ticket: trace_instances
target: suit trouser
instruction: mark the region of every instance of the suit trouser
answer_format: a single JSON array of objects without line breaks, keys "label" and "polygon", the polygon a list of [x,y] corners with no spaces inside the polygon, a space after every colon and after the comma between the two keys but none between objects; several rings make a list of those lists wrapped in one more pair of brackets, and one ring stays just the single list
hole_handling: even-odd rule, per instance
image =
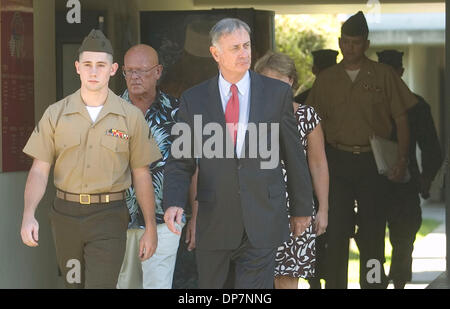
[{"label": "suit trouser", "polygon": [[[384,258],[384,241],[386,220],[385,199],[387,184],[386,178],[378,174],[372,152],[356,154],[350,152],[342,151],[327,145],[326,149],[330,175],[329,214],[329,223],[327,229],[327,236],[326,281],[326,288],[347,288],[348,276],[349,240],[354,232],[355,215],[354,210],[354,201],[357,201],[358,223],[358,232],[356,238],[360,253],[360,282],[361,288],[385,288],[387,281],[383,268]],[[372,269],[374,259],[378,264],[376,278],[369,278],[368,274]]]},{"label": "suit trouser", "polygon": [[392,252],[391,265],[389,274],[389,278],[397,282],[401,282],[405,283],[412,280],[412,262],[413,244],[415,240],[416,234],[420,228],[422,220],[419,195],[415,182],[411,181],[405,184],[391,183],[389,196],[390,198],[388,215],[387,219],[388,223],[390,241],[392,245]]},{"label": "suit trouser", "polygon": [[197,266],[199,277],[199,289],[220,289],[225,288],[248,289],[273,289],[275,261],[276,252],[278,247],[268,249],[254,248],[249,241],[245,232],[240,246],[236,249],[232,250],[202,250],[196,249]]},{"label": "suit trouser", "polygon": [[325,273],[324,268],[326,264],[326,260],[327,254],[326,256],[327,240],[327,233],[325,233],[316,237],[315,246],[316,251],[316,255],[315,272],[314,277],[308,279],[309,284],[311,289],[321,289],[321,285],[320,280],[325,278]]},{"label": "suit trouser", "polygon": [[117,201],[108,203],[84,205],[55,198],[53,206],[50,210],[50,219],[55,245],[58,264],[67,288],[115,288],[125,251],[126,243],[126,233],[129,220],[129,216],[125,201]]},{"label": "suit trouser", "polygon": [[188,244],[185,243],[187,229],[183,229],[182,232],[177,254],[172,286],[173,289],[198,289],[198,279],[197,264],[195,255],[196,249],[188,251]]}]

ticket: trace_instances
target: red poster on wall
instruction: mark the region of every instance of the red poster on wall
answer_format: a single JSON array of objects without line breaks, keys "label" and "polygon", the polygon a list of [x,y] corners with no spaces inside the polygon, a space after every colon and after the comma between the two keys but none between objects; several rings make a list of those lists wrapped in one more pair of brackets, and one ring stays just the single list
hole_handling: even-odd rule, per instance
[{"label": "red poster on wall", "polygon": [[2,172],[27,171],[31,165],[31,159],[24,154],[22,150],[34,128],[34,64],[33,41],[33,0],[1,0],[1,18],[1,113],[2,135]]}]

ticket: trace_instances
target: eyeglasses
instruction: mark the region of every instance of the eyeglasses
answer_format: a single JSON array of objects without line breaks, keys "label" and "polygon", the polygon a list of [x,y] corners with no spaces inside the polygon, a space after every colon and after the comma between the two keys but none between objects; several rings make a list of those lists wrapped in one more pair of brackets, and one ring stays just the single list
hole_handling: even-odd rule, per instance
[{"label": "eyeglasses", "polygon": [[159,64],[156,64],[156,65],[150,68],[151,69],[143,70],[140,69],[136,70],[126,69],[122,69],[122,73],[125,78],[131,78],[133,73],[140,77],[141,77],[146,74],[153,70],[155,68],[159,66]]}]

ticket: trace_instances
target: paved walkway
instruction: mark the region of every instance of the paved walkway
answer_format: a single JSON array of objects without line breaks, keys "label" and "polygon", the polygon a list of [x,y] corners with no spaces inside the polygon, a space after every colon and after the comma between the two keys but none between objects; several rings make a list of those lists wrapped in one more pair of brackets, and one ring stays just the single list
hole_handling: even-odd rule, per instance
[{"label": "paved walkway", "polygon": [[435,230],[423,238],[415,242],[413,254],[413,271],[412,282],[405,286],[406,289],[424,289],[442,273],[446,268],[446,246],[445,223],[445,206],[442,204],[430,204],[422,206],[423,218],[435,219],[441,223]]},{"label": "paved walkway", "polygon": [[[425,237],[415,241],[414,245],[412,270],[413,270],[412,282],[406,284],[405,289],[424,289],[444,271],[446,267],[446,246],[445,223],[445,205],[442,203],[426,203],[422,205],[422,217],[425,219],[433,219],[442,223],[433,231],[425,236]],[[355,283],[349,284],[349,289],[360,289],[359,284]],[[392,283],[388,287],[388,289],[393,289],[394,287]]]}]

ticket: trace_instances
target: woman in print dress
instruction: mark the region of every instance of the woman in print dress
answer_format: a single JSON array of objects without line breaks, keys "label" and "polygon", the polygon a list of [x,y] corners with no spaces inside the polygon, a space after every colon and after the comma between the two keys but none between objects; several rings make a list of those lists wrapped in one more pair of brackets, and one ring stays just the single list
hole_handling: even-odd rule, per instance
[{"label": "woman in print dress", "polygon": [[[291,236],[290,240],[279,247],[276,256],[276,262],[274,286],[278,289],[298,289],[299,278],[309,279],[315,276],[315,237],[324,233],[328,223],[328,196],[329,182],[328,167],[324,147],[324,139],[319,117],[312,107],[305,105],[299,105],[293,101],[293,106],[302,142],[308,162],[313,185],[314,193],[320,206],[310,225],[303,234],[298,237]],[[269,52],[255,63],[255,71],[268,77],[280,80],[289,84],[295,90],[297,86],[297,72],[293,60],[285,54]]]}]

